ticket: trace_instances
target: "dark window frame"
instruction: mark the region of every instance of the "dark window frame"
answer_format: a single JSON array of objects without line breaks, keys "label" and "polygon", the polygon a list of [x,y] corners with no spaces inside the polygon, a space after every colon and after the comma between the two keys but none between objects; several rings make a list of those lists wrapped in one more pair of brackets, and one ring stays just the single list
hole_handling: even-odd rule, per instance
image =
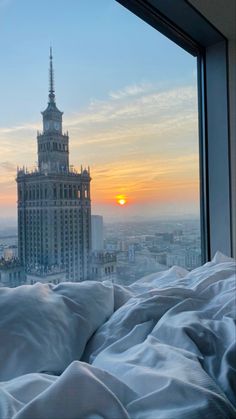
[{"label": "dark window frame", "polygon": [[115,0],[125,7],[198,59],[199,142],[201,227],[202,257],[203,262],[210,260],[218,250],[227,255],[232,256],[232,227],[231,204],[229,122],[228,71],[228,43],[226,38],[200,13],[186,0]]}]

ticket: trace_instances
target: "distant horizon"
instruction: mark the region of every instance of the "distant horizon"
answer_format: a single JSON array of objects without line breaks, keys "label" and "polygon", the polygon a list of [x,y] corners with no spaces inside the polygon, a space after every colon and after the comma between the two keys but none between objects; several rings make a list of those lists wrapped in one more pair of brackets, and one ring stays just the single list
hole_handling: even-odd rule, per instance
[{"label": "distant horizon", "polygon": [[[158,221],[162,222],[187,221],[191,220],[194,221],[198,221],[200,224],[200,219],[198,215],[196,214],[184,214],[180,216],[179,214],[179,216],[175,214],[169,215],[164,215],[156,217],[133,216],[133,217],[122,219],[123,218],[117,219],[117,217],[112,218],[112,216],[107,218],[102,215],[103,214],[92,213],[92,217],[94,215],[98,215],[103,217],[103,223],[106,224],[115,223],[113,224],[120,223],[133,223],[138,222],[142,223],[149,222],[158,222]],[[0,231],[3,229],[8,228],[17,227],[17,218],[11,217],[0,217]]]}]

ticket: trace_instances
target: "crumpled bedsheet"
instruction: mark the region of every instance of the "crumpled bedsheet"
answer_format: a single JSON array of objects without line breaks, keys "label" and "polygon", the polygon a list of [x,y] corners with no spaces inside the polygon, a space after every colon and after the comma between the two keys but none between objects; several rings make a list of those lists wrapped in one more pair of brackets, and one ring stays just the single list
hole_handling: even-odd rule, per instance
[{"label": "crumpled bedsheet", "polygon": [[82,357],[72,362],[60,376],[38,373],[25,374],[8,381],[0,382],[0,419],[54,419],[111,418],[195,419],[206,418],[213,419],[236,418],[236,362],[235,293],[236,289],[235,262],[218,253],[212,261],[189,273],[182,268],[174,267],[167,271],[146,277],[128,287],[114,286],[116,310],[104,324],[100,326],[88,342]]}]

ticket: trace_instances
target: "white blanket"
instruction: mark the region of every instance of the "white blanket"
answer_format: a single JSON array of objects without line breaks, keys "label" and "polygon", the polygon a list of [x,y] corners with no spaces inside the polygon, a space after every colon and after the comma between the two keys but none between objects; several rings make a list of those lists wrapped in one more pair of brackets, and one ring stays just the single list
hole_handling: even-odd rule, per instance
[{"label": "white blanket", "polygon": [[[81,358],[72,362],[60,376],[38,373],[25,374],[8,381],[0,382],[0,419],[62,419],[107,418],[199,419],[208,418],[213,419],[236,418],[236,369],[235,288],[236,284],[235,271],[235,262],[219,254],[211,262],[189,273],[182,269],[175,267],[163,273],[154,274],[137,282],[129,287],[114,286],[115,306],[116,310],[104,324],[100,326],[89,341]],[[16,360],[24,365],[24,358]]]}]

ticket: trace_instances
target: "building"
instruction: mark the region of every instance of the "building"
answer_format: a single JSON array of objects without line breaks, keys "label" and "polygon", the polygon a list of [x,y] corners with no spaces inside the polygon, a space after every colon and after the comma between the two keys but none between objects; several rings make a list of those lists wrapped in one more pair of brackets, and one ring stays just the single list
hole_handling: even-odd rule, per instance
[{"label": "building", "polygon": [[181,248],[179,249],[173,250],[173,251],[167,254],[166,263],[167,266],[170,267],[174,266],[179,266],[186,267],[186,254],[185,249]]},{"label": "building", "polygon": [[112,281],[113,283],[116,279],[116,263],[117,261],[116,254],[102,251],[103,252],[93,252],[92,256],[91,265],[91,277],[93,280],[102,281],[108,279]]},{"label": "building", "polygon": [[103,217],[99,215],[92,215],[91,220],[92,242],[91,270],[91,279],[101,281],[108,279],[112,281],[116,280],[116,256],[114,252],[104,251],[104,236],[103,221]]},{"label": "building", "polygon": [[18,249],[16,245],[12,245],[10,246],[9,246],[4,249],[3,256],[5,260],[10,260],[18,257]]},{"label": "building", "polygon": [[128,259],[129,263],[134,263],[135,261],[135,244],[129,244],[128,247]]},{"label": "building", "polygon": [[18,254],[26,272],[44,276],[56,272],[66,272],[66,279],[73,281],[81,281],[89,278],[89,262],[91,246],[91,224],[90,175],[89,170],[81,168],[79,173],[71,169],[69,163],[69,138],[68,133],[63,133],[62,118],[63,113],[57,108],[55,100],[52,54],[50,49],[50,64],[49,97],[47,108],[42,112],[43,122],[43,131],[37,135],[38,158],[38,166],[36,170],[30,172],[25,167],[17,170],[18,204]]},{"label": "building", "polygon": [[55,285],[65,281],[66,276],[66,272],[60,272],[52,271],[49,273],[44,274],[46,275],[38,274],[37,273],[35,274],[31,273],[27,275],[27,283],[28,285],[32,285],[38,282],[45,283],[51,283]]},{"label": "building", "polygon": [[92,215],[91,218],[91,222],[92,242],[92,251],[103,251],[104,247],[104,241],[103,222],[103,217],[99,215]]},{"label": "building", "polygon": [[191,248],[187,249],[186,250],[186,268],[191,270],[196,268],[201,265],[201,253],[199,249]]},{"label": "building", "polygon": [[21,264],[19,260],[15,258],[10,260],[7,260],[1,257],[0,262],[0,286],[12,287],[16,287],[25,283],[26,281],[26,277],[23,266]]}]

